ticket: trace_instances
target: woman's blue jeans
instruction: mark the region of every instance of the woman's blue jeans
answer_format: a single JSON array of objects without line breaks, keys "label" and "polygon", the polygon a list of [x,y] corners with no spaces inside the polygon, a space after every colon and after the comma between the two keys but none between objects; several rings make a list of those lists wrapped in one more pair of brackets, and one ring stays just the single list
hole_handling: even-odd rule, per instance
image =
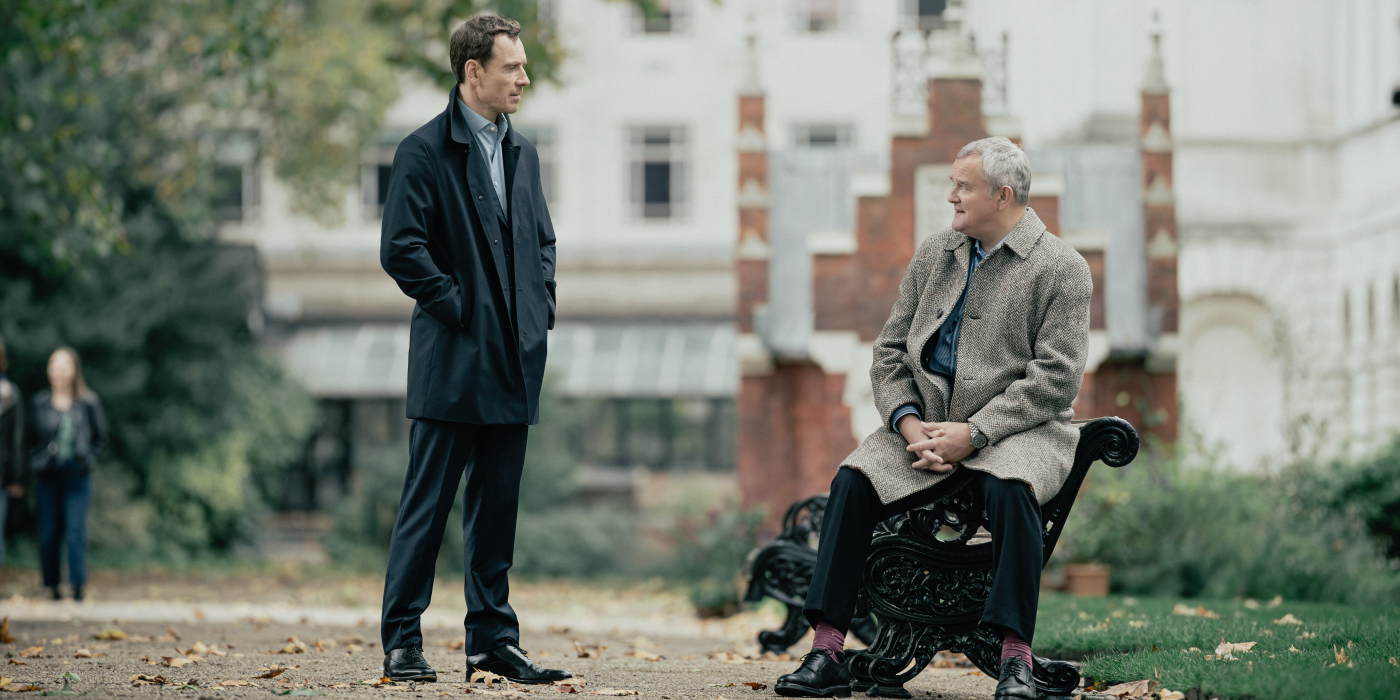
[{"label": "woman's blue jeans", "polygon": [[43,585],[48,588],[57,588],[61,580],[60,547],[65,541],[68,547],[69,581],[74,588],[82,588],[87,580],[88,516],[92,496],[92,477],[78,461],[71,461],[39,474],[35,481],[40,557]]}]

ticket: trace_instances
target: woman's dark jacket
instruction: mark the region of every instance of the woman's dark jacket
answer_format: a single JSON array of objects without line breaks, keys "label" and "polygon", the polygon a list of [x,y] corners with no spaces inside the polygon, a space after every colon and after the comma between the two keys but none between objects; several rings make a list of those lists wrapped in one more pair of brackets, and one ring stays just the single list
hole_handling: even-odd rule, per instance
[{"label": "woman's dark jacket", "polygon": [[24,422],[22,396],[17,386],[0,373],[0,487],[22,482],[26,468],[24,456]]},{"label": "woman's dark jacket", "polygon": [[[57,439],[62,413],[52,406],[51,390],[44,390],[33,396],[32,409],[26,425],[27,441],[29,448],[29,468],[38,476],[57,466],[58,448]],[[74,458],[86,474],[91,470],[107,440],[105,418],[97,395],[90,391],[74,399],[72,408],[75,433],[75,445]]]}]

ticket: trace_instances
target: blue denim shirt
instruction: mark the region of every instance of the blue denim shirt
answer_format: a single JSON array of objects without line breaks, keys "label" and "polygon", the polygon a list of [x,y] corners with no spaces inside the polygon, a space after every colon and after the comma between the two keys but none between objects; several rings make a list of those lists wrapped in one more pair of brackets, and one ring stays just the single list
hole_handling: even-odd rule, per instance
[{"label": "blue denim shirt", "polygon": [[[978,240],[972,239],[972,247],[967,278],[962,294],[940,328],[937,336],[930,344],[932,351],[922,353],[921,362],[930,373],[945,375],[951,380],[956,376],[957,350],[965,302],[973,273],[989,253],[983,251]],[[898,433],[898,422],[903,416],[913,414],[922,421],[922,416],[918,407],[913,403],[903,405],[892,414],[891,429]]]}]

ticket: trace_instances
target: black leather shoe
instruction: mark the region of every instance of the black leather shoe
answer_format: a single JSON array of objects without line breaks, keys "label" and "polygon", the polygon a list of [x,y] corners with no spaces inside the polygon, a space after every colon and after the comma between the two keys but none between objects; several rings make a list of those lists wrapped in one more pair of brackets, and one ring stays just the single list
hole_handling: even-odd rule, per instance
[{"label": "black leather shoe", "polygon": [[554,669],[541,668],[532,662],[514,640],[508,640],[502,646],[483,653],[467,656],[468,669],[468,679],[472,670],[486,671],[503,677],[512,682],[524,684],[546,684],[574,677],[570,672]]},{"label": "black leather shoe", "polygon": [[437,678],[436,672],[424,659],[421,646],[417,644],[411,644],[405,647],[392,650],[385,655],[383,667],[385,676],[395,681],[417,681],[436,682]]},{"label": "black leather shoe", "polygon": [[998,685],[994,693],[995,700],[1036,700],[1037,694],[1033,680],[1031,668],[1019,656],[1013,656],[1003,661]]},{"label": "black leather shoe", "polygon": [[794,697],[851,697],[851,677],[845,664],[838,663],[825,651],[814,649],[804,656],[800,667],[792,673],[781,676],[775,684],[775,691],[778,695]]}]

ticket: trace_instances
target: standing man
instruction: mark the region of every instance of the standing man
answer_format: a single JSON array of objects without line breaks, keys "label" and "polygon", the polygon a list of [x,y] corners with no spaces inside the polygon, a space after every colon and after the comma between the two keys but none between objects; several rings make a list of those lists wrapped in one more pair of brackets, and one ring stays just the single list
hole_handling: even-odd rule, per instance
[{"label": "standing man", "polygon": [[523,89],[529,84],[518,22],[495,16],[477,16],[463,23],[450,36],[450,60],[457,84],[448,97],[447,109],[401,142],[394,159],[382,223],[381,263],[400,288],[417,302],[411,319],[407,417],[411,419],[409,464],[391,542],[382,613],[384,675],[395,680],[436,681],[436,673],[423,658],[420,616],[430,602],[436,560],[459,481],[466,475],[463,511],[466,616],[465,645],[469,667],[496,673],[518,683],[547,683],[571,677],[570,673],[537,667],[519,647],[518,620],[508,601],[508,571],[512,564],[520,483],[528,425],[536,423],[546,352],[546,333],[554,324],[555,235],[542,193],[536,147],[512,129],[507,115],[517,111]]},{"label": "standing man", "polygon": [[993,580],[981,621],[1003,638],[1001,671],[996,699],[1035,700],[1030,647],[1035,625],[1044,546],[1040,507],[1056,495],[1072,467],[1079,434],[1070,424],[1086,361],[1092,282],[1086,260],[1046,228],[1027,204],[1032,174],[1025,154],[1005,137],[974,141],[960,150],[952,170],[949,200],[956,210],[951,229],[929,237],[918,249],[901,283],[899,297],[873,350],[872,378],[875,402],[886,426],[871,434],[843,463],[831,485],[817,562],[803,611],[816,630],[813,648],[796,672],[780,677],[774,689],[783,696],[849,696],[843,649],[876,523],[946,495],[945,479],[956,469],[972,470],[986,505],[993,552]]}]

